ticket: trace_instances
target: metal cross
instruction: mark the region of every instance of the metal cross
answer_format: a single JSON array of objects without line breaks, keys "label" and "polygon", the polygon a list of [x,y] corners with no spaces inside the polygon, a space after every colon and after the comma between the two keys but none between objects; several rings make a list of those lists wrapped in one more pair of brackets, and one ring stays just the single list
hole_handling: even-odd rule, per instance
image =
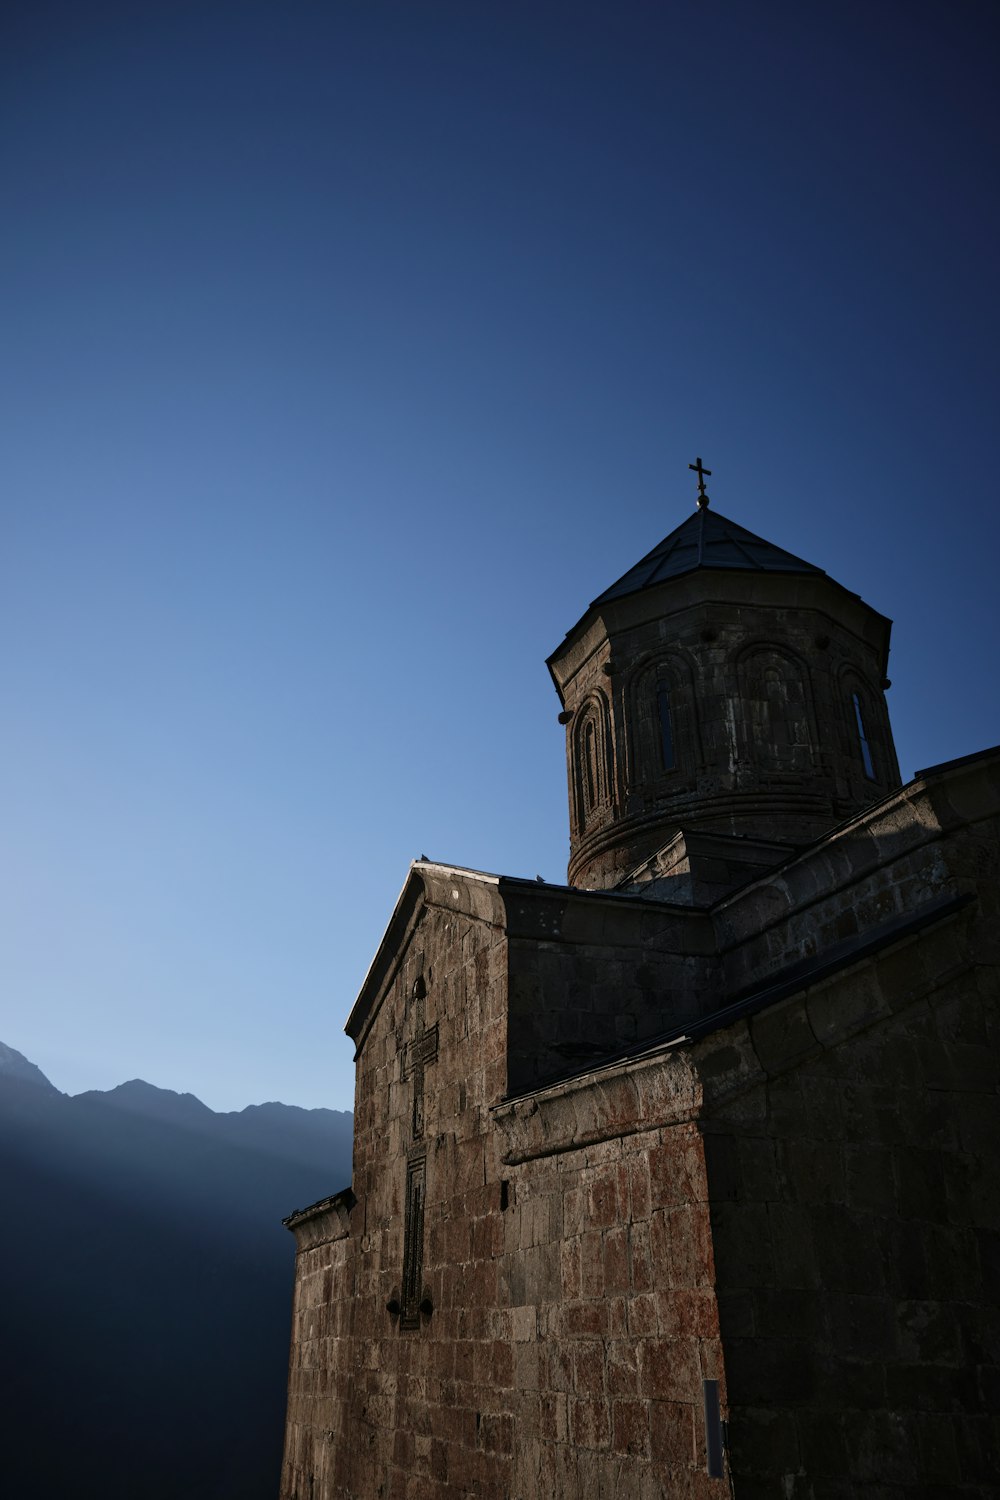
[{"label": "metal cross", "polygon": [[703,509],[709,505],[709,497],[705,488],[704,479],[706,475],[711,476],[712,471],[703,467],[702,461],[699,456],[694,464],[689,464],[689,468],[697,473],[699,486],[698,508]]}]

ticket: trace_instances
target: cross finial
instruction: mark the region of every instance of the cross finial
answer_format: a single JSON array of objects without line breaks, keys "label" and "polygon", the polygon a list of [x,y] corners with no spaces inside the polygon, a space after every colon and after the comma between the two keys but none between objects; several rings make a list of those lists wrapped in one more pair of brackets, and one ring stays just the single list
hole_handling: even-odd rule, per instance
[{"label": "cross finial", "polygon": [[706,475],[710,476],[713,471],[705,469],[699,456],[694,464],[689,464],[689,468],[697,473],[698,477],[699,491],[697,504],[699,509],[705,509],[709,503],[709,497],[705,488],[704,479]]}]

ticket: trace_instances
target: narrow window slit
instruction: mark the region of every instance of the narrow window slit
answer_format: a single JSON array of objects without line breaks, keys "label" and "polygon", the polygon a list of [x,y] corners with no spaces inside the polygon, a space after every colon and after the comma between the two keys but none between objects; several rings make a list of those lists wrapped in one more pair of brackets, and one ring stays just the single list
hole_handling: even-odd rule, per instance
[{"label": "narrow window slit", "polygon": [[872,780],[876,779],[872,757],[864,723],[859,695],[856,691],[852,696],[860,747],[865,777]]},{"label": "narrow window slit", "polygon": [[676,764],[672,728],[669,686],[665,682],[657,685],[657,703],[660,733],[660,745],[663,770],[668,771],[674,769]]},{"label": "narrow window slit", "polygon": [[585,728],[584,737],[584,758],[586,782],[586,796],[588,809],[593,808],[597,800],[597,781],[595,735],[595,728],[593,722],[588,722]]}]

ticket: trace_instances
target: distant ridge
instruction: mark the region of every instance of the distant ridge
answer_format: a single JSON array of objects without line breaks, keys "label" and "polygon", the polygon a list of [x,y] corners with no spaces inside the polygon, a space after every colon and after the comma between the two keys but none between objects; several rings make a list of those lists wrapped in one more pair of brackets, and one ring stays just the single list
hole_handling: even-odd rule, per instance
[{"label": "distant ridge", "polygon": [[7,1232],[0,1237],[0,1285],[17,1290],[3,1304],[0,1378],[5,1390],[4,1492],[43,1500],[179,1500],[274,1500],[280,1465],[289,1343],[294,1243],[279,1221],[299,1204],[327,1196],[350,1180],[353,1118],[348,1111],[299,1108],[274,1101],[218,1114],[194,1096],[134,1079],[108,1090],[65,1095],[22,1053],[0,1042],[0,1170]]},{"label": "distant ridge", "polygon": [[157,1087],[141,1079],[133,1079],[106,1091],[89,1090],[72,1097],[76,1100],[97,1102],[149,1117],[182,1121],[215,1115],[213,1111],[194,1095]]},{"label": "distant ridge", "polygon": [[329,1166],[331,1143],[351,1138],[353,1119],[352,1113],[321,1108],[309,1109],[273,1101],[260,1105],[249,1105],[240,1111],[216,1112],[191,1093],[161,1088],[138,1078],[106,1091],[90,1090],[71,1097],[72,1102],[90,1110],[121,1112],[187,1132],[196,1132],[220,1142],[224,1141],[322,1171]]},{"label": "distant ridge", "polygon": [[16,1050],[0,1041],[0,1077],[14,1078],[40,1086],[54,1093],[59,1092],[39,1068]]}]

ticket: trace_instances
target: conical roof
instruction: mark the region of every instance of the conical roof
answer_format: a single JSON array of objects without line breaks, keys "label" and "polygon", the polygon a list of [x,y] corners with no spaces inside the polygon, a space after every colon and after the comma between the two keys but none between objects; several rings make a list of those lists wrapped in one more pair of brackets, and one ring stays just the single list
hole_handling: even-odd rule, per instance
[{"label": "conical roof", "polygon": [[696,511],[593,602],[597,605],[643,589],[655,586],[668,579],[702,568],[790,573],[807,573],[821,575],[824,571],[763,539],[706,506]]}]

